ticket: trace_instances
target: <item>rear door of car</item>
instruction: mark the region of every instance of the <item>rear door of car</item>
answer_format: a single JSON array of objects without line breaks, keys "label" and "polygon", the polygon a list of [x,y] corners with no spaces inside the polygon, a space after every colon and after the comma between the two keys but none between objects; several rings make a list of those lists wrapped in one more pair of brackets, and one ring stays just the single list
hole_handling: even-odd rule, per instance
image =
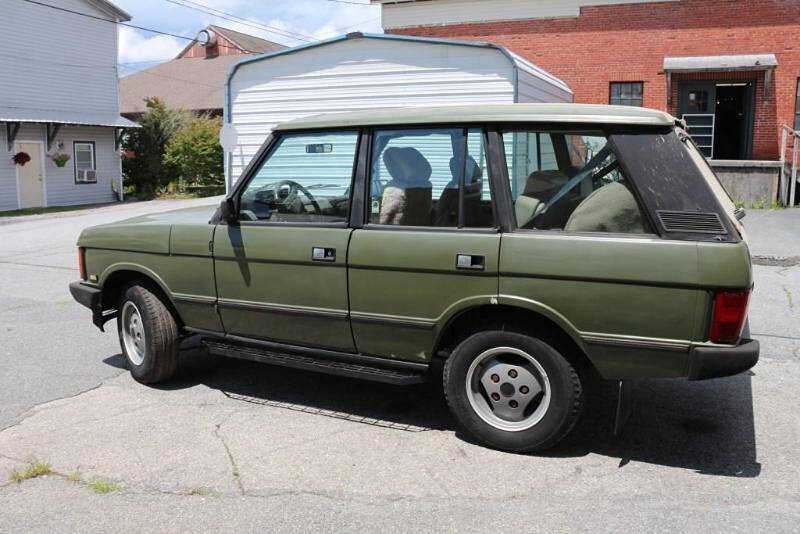
[{"label": "rear door of car", "polygon": [[483,129],[446,125],[441,127],[416,128],[377,128],[368,133],[367,179],[368,183],[363,227],[355,229],[350,242],[348,266],[351,324],[356,345],[360,353],[402,360],[425,361],[430,360],[440,327],[460,311],[475,305],[491,303],[496,299],[500,238],[489,175],[487,135]]},{"label": "rear door of car", "polygon": [[352,187],[359,134],[355,129],[304,133],[287,133],[277,137],[260,161],[256,161],[235,194],[240,219],[237,224],[220,224],[215,231],[214,249],[219,311],[226,333],[238,336],[263,339],[291,344],[348,351],[355,351],[348,315],[347,270],[347,251],[351,230],[348,225]]}]

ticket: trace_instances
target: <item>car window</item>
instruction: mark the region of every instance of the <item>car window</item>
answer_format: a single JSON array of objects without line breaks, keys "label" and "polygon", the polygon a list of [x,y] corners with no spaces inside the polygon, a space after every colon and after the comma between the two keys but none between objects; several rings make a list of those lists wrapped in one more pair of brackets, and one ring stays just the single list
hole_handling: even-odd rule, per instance
[{"label": "car window", "polygon": [[495,226],[487,169],[486,153],[481,129],[443,128],[431,129],[380,130],[374,132],[369,210],[370,224],[450,228],[490,228]]},{"label": "car window", "polygon": [[313,134],[292,134],[281,136],[277,145],[253,176],[241,196],[239,214],[242,221],[289,222],[346,222],[349,215],[350,191],[358,137],[357,131]]},{"label": "car window", "polygon": [[523,229],[560,230],[573,232],[652,233],[628,181],[621,170],[607,139],[602,133],[588,132],[509,131],[502,134],[509,173],[509,181],[517,226]]}]

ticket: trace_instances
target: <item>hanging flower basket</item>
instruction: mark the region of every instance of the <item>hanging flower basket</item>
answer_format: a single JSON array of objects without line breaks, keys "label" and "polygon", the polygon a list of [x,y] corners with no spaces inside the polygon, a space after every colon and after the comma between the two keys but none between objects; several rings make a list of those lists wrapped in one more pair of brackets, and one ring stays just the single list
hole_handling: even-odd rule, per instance
[{"label": "hanging flower basket", "polygon": [[15,164],[23,166],[32,159],[31,158],[30,155],[25,152],[20,151],[13,156],[13,160]]},{"label": "hanging flower basket", "polygon": [[69,155],[65,153],[58,152],[48,156],[54,162],[57,167],[64,167],[69,160],[71,159]]}]

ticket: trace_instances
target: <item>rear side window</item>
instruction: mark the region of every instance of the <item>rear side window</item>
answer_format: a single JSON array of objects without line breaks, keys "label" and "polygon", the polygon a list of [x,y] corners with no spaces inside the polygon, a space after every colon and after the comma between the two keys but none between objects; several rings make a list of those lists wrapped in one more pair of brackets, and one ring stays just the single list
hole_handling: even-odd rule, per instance
[{"label": "rear side window", "polygon": [[518,130],[503,132],[503,140],[517,227],[523,229],[642,234],[652,232],[629,182],[623,173],[606,137],[601,132],[557,132]]},{"label": "rear side window", "polygon": [[339,223],[347,221],[349,214],[350,194],[358,137],[358,132],[337,132],[331,133],[283,135],[246,187],[240,199],[240,220],[247,221],[313,223]]},{"label": "rear side window", "polygon": [[437,129],[395,129],[379,130],[374,133],[368,218],[370,224],[446,228],[494,228],[494,220],[483,135],[481,129],[441,128]]}]

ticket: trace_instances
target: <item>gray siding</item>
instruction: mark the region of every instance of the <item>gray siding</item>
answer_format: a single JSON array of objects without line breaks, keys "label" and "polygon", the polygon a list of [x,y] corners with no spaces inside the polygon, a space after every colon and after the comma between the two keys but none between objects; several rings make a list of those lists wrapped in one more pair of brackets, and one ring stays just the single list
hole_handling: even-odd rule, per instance
[{"label": "gray siding", "polygon": [[[48,206],[71,205],[112,202],[117,198],[111,187],[111,181],[120,182],[120,158],[114,147],[114,130],[110,128],[71,126],[63,126],[57,136],[50,154],[62,151],[68,153],[71,158],[64,167],[59,168],[46,156],[44,163],[45,198]],[[96,184],[75,184],[73,144],[74,141],[95,141],[96,160],[98,179]],[[5,148],[5,127],[0,134],[3,143],[0,147],[0,152],[8,156],[0,158],[0,210],[10,210],[17,209],[17,190],[15,166]],[[44,125],[27,123],[21,126],[16,142],[33,141],[46,141],[46,129]],[[63,143],[63,149],[56,148],[59,143]]]},{"label": "gray siding", "polygon": [[[80,16],[17,0],[3,0],[0,19],[0,33],[3,37],[3,48],[0,54],[0,106],[43,110],[101,112],[118,113],[117,60],[117,28],[115,24]],[[82,0],[61,0],[51,3],[64,8],[105,18],[109,15],[95,9]]]},{"label": "gray siding", "polygon": [[18,204],[16,183],[15,166],[11,159],[12,154],[7,152],[6,135],[4,124],[0,122],[0,211],[17,209]]},{"label": "gray siding", "polygon": [[[120,175],[120,159],[114,148],[114,130],[109,128],[83,127],[63,127],[56,138],[64,143],[63,151],[70,154],[71,158],[64,168],[59,168],[50,160],[46,158],[45,167],[47,186],[47,199],[48,205],[70,205],[109,202],[115,201],[116,197],[111,188],[111,182],[115,180],[119,183]],[[95,141],[97,184],[75,184],[73,141]]]}]

